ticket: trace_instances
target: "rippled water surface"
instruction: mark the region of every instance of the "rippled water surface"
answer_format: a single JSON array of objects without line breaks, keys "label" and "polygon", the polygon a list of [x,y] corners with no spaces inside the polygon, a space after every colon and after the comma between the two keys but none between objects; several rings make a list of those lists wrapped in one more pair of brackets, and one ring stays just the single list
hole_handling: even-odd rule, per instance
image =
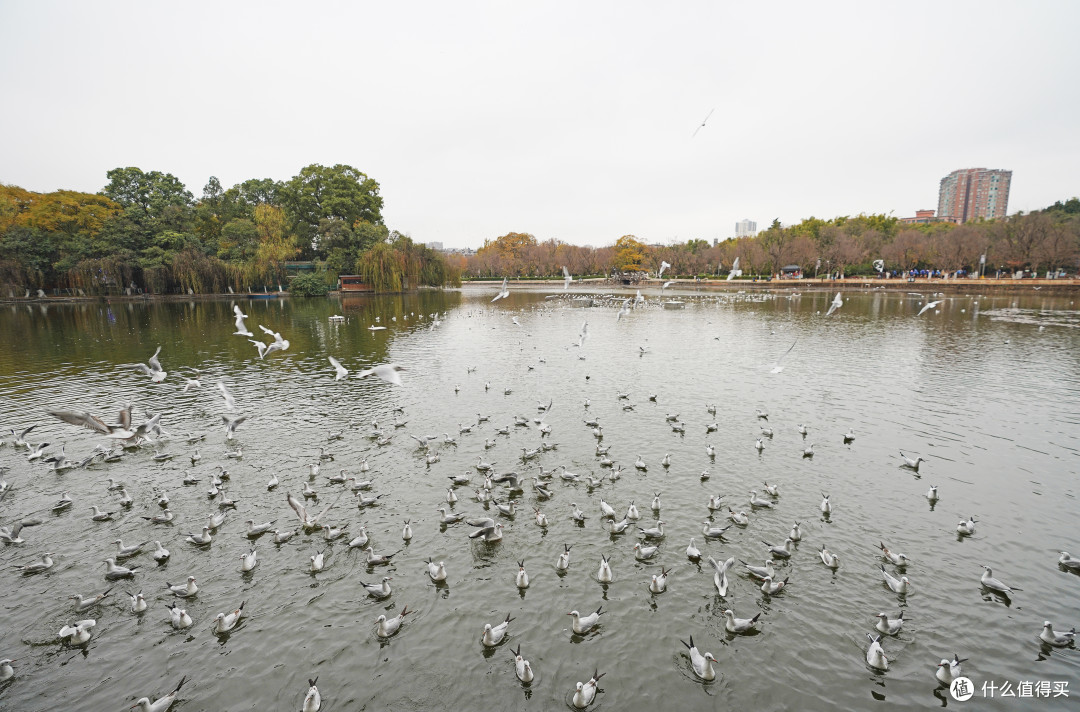
[{"label": "rippled water surface", "polygon": [[[105,439],[47,416],[49,409],[86,409],[111,422],[125,401],[134,403],[136,422],[155,412],[171,437],[107,463],[57,474],[8,443],[0,452],[10,490],[0,504],[0,525],[36,516],[45,521],[0,550],[0,657],[15,658],[16,677],[0,685],[0,710],[123,710],[141,696],[163,696],[186,674],[178,710],[296,710],[316,674],[326,710],[565,709],[575,683],[603,671],[597,709],[866,709],[957,705],[935,685],[936,662],[958,652],[973,682],[1067,681],[1073,698],[1080,694],[1080,652],[1043,647],[1037,637],[1044,619],[1065,630],[1080,623],[1080,578],[1057,565],[1060,549],[1080,555],[1076,477],[1080,460],[1080,319],[1070,297],[958,295],[918,317],[924,297],[852,291],[837,314],[824,316],[832,294],[682,294],[683,309],[661,309],[659,291],[646,292],[646,305],[617,320],[619,300],[577,301],[545,290],[517,291],[492,305],[493,287],[466,290],[380,298],[242,301],[251,330],[262,324],[290,339],[290,349],[261,359],[234,329],[230,301],[6,306],[0,309],[0,422],[79,460]],[[337,501],[323,521],[353,533],[365,525],[376,553],[395,554],[390,565],[367,568],[362,551],[303,532],[284,545],[257,539],[258,567],[247,575],[239,571],[246,519],[296,528],[285,492],[299,494],[306,481],[319,492],[316,510]],[[603,475],[588,418],[597,418],[622,478],[593,487],[554,479],[546,502],[527,483],[513,518],[475,501],[477,458],[532,476],[540,465],[598,477]],[[760,563],[798,520],[804,533],[791,560],[776,562],[788,589],[768,598],[736,562],[726,598],[717,595],[709,565],[685,557],[691,536],[707,556]],[[104,563],[119,536],[127,543],[160,540],[173,556],[159,567],[146,552],[126,562],[140,570],[93,611],[77,614],[67,596],[105,591]],[[634,500],[647,528],[662,518],[667,534],[654,561],[634,560],[634,534],[610,535],[599,517],[601,497],[622,514]],[[747,527],[731,527],[720,541],[703,541],[702,522],[731,523],[705,507],[711,494],[740,510],[765,481],[780,485],[775,508],[753,510]],[[502,520],[505,538],[491,545],[469,540],[467,524],[439,527],[450,475],[472,475],[452,510]],[[184,542],[219,506],[207,493],[216,464],[232,473],[223,490],[238,503],[205,549]],[[881,674],[864,661],[875,613],[906,619],[901,634],[882,640],[891,668]],[[195,624],[183,632],[170,628],[166,584],[196,575],[200,593],[185,604]],[[900,598],[882,583],[879,542],[908,556],[912,593]],[[363,509],[326,478],[342,469],[373,481],[379,505]],[[681,642],[691,637],[718,658],[718,680],[704,685],[694,677]],[[98,620],[89,644],[77,649],[57,643],[60,626],[89,616]],[[226,383],[246,420],[226,443],[218,381]],[[523,464],[520,449],[539,447],[538,405],[550,403],[551,451]],[[404,366],[403,386],[352,377],[364,367],[391,362]],[[762,613],[755,635],[728,636],[720,612],[729,606],[742,618]],[[602,606],[601,626],[584,637],[571,634],[569,612]],[[983,563],[1019,590],[1008,600],[980,589]],[[379,640],[374,620],[407,607],[412,612],[395,638]],[[156,385],[132,367],[159,347],[168,378]],[[230,635],[214,635],[213,619],[245,601],[246,618]],[[480,633],[509,614],[514,617],[503,645],[485,650]],[[57,564],[44,574],[23,576],[13,568],[51,550]],[[538,676],[530,686],[516,681],[511,650],[519,646]],[[165,526],[145,522],[166,492],[176,519]],[[391,598],[376,602],[359,584],[391,576]],[[435,436],[440,460],[430,466],[412,436]],[[438,587],[425,575],[427,558],[444,561],[450,576]],[[151,608],[135,616],[122,592],[142,590]],[[107,477],[124,481],[135,504],[121,509]],[[668,591],[652,595],[647,582],[664,567],[671,569]],[[1030,700],[1030,709],[1075,709],[1075,699]],[[817,557],[822,544],[841,556],[834,574]],[[595,581],[601,554],[610,558],[614,582]],[[335,382],[328,355],[336,356],[354,374]],[[900,451],[926,459],[918,473],[901,467]],[[761,409],[775,433],[758,453]],[[976,535],[958,538],[956,522],[974,514]],[[49,509],[64,490],[76,505],[57,515]],[[92,504],[117,513],[111,522],[91,522]],[[369,437],[374,422],[394,438],[382,447]],[[514,585],[521,559],[532,582],[523,592]],[[572,544],[569,570],[554,568],[564,544]],[[327,552],[325,571],[307,570],[317,549]],[[309,478],[322,446],[335,457]],[[583,526],[570,520],[574,502],[589,516]],[[199,368],[203,387],[181,390]],[[395,429],[393,410],[401,407],[408,425]],[[832,515],[821,515],[822,492],[831,496]],[[415,534],[406,545],[400,533],[408,518]],[[549,517],[546,530],[533,519],[536,506]],[[686,425],[683,435],[671,430],[669,413]],[[936,506],[924,497],[931,484],[940,488]],[[458,445],[438,445],[447,432]]]}]

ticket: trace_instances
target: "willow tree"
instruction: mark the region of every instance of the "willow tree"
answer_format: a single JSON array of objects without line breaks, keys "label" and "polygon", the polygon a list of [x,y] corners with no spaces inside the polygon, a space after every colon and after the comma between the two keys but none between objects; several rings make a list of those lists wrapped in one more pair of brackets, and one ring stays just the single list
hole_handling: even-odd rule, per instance
[{"label": "willow tree", "polygon": [[254,209],[254,222],[258,235],[259,242],[254,257],[248,266],[248,275],[252,280],[273,283],[282,281],[285,275],[284,262],[297,254],[298,250],[287,237],[286,217],[282,209],[268,204],[259,204]]},{"label": "willow tree", "polygon": [[361,253],[356,264],[356,273],[378,293],[387,292],[397,292],[402,290],[405,267],[403,255],[389,244],[382,242]]}]

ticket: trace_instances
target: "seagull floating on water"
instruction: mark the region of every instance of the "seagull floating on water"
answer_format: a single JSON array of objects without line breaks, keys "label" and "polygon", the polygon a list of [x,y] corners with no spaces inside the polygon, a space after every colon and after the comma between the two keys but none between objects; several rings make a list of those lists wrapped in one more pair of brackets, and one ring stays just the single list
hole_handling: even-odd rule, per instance
[{"label": "seagull floating on water", "polygon": [[141,712],[166,712],[175,701],[180,690],[186,680],[186,676],[184,676],[173,690],[166,695],[151,702],[150,698],[144,697],[137,700],[132,709],[138,707]]},{"label": "seagull floating on water", "polygon": [[572,698],[572,703],[575,708],[582,709],[586,708],[593,702],[598,688],[597,684],[599,679],[606,673],[600,673],[594,670],[593,677],[588,681],[584,683],[580,682],[576,683],[575,691]]},{"label": "seagull floating on water", "polygon": [[1016,587],[1010,587],[999,580],[993,577],[991,567],[983,565],[984,572],[981,576],[981,583],[984,588],[993,592],[1007,595],[1017,591],[1023,590]]},{"label": "seagull floating on water", "polygon": [[900,450],[900,454],[904,462],[902,466],[918,472],[920,464],[926,460],[920,456],[913,459],[908,457]]},{"label": "seagull floating on water", "polygon": [[486,647],[493,647],[502,642],[506,635],[509,624],[514,618],[508,613],[503,622],[493,626],[489,623],[485,623],[481,639],[482,644]]},{"label": "seagull floating on water", "polygon": [[866,661],[869,666],[877,670],[886,671],[888,668],[888,660],[880,644],[881,634],[875,637],[868,634],[867,635],[871,642],[866,654]]},{"label": "seagull floating on water", "polygon": [[895,593],[903,595],[909,592],[910,588],[910,583],[907,576],[901,576],[899,579],[888,573],[882,564],[880,567],[882,573],[884,582]]},{"label": "seagull floating on water", "polygon": [[67,639],[67,643],[73,646],[85,644],[91,638],[91,630],[96,624],[96,620],[92,619],[87,619],[76,622],[74,626],[64,625],[59,631],[58,636],[62,639]]},{"label": "seagull floating on water", "polygon": [[318,677],[308,680],[309,688],[303,701],[302,712],[319,712],[321,705],[321,695],[316,685]]},{"label": "seagull floating on water", "polygon": [[1044,625],[1039,637],[1043,642],[1054,647],[1066,647],[1074,643],[1076,632],[1074,627],[1068,631],[1055,631],[1050,621],[1044,621]]},{"label": "seagull floating on water", "polygon": [[519,643],[517,650],[510,650],[515,658],[515,673],[518,679],[524,683],[530,683],[534,678],[534,674],[529,661],[525,660],[520,653],[521,647]]},{"label": "seagull floating on water", "polygon": [[714,656],[709,652],[701,653],[693,642],[693,638],[691,635],[689,644],[685,641],[680,641],[688,648],[691,661],[691,665],[694,672],[701,679],[707,681],[715,680],[716,674],[713,664],[718,662]]},{"label": "seagull floating on water", "polygon": [[572,625],[573,632],[578,635],[583,635],[587,633],[591,630],[598,624],[600,616],[604,613],[601,606],[594,612],[582,617],[576,609],[566,614],[573,618]]},{"label": "seagull floating on water", "polygon": [[226,633],[231,631],[238,625],[243,614],[243,609],[246,602],[242,602],[238,608],[228,613],[218,613],[215,620],[214,628],[214,632],[220,634]]},{"label": "seagull floating on water", "polygon": [[756,623],[761,616],[760,612],[752,618],[736,618],[734,611],[730,609],[726,609],[722,612],[725,618],[725,630],[730,633],[745,633],[751,631],[756,627]]},{"label": "seagull floating on water", "polygon": [[952,661],[943,658],[938,665],[935,674],[936,678],[942,683],[946,685],[951,685],[952,681],[961,676],[961,663],[965,662],[969,659],[961,659],[954,652],[954,657]]},{"label": "seagull floating on water", "polygon": [[839,556],[828,551],[825,545],[822,545],[819,556],[823,564],[828,568],[835,570],[839,567],[840,563]]},{"label": "seagull floating on water", "polygon": [[377,619],[377,636],[383,638],[391,637],[399,631],[403,622],[404,617],[411,612],[406,605],[398,616],[389,619],[384,615],[380,615]]},{"label": "seagull floating on water", "polygon": [[890,619],[884,611],[876,615],[877,621],[874,627],[883,634],[896,636],[900,631],[904,622],[904,611],[901,610],[898,617],[894,619]]}]

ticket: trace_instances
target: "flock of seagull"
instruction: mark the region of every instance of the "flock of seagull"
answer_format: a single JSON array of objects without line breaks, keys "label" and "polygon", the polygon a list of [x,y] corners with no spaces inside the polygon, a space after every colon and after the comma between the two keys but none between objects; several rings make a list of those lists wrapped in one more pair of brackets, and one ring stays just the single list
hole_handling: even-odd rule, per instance
[{"label": "flock of seagull", "polygon": [[[497,548],[529,491],[531,518],[540,529],[548,528],[550,505],[566,491],[576,500],[565,505],[570,519],[582,527],[595,514],[614,543],[627,533],[636,539],[630,550],[635,561],[658,568],[644,584],[653,597],[667,592],[673,568],[662,562],[666,537],[662,491],[655,491],[648,509],[655,519],[645,527],[634,499],[618,511],[603,495],[602,487],[625,476],[645,483],[650,469],[670,472],[671,453],[652,466],[639,454],[626,470],[613,459],[599,418],[588,415],[591,401],[583,400],[583,427],[592,435],[599,477],[572,472],[565,464],[545,468],[543,458],[559,456],[550,421],[554,402],[538,402],[536,417],[515,416],[514,425],[497,426],[479,412],[475,422],[458,423],[456,435],[411,435],[428,468],[439,466],[441,448],[454,448],[487,426],[495,437],[483,440],[484,452],[498,445],[497,438],[519,430],[540,436],[534,447],[523,447],[514,468],[498,468],[481,454],[470,472],[447,476],[444,501],[432,502],[441,531],[451,533],[462,523],[472,528],[460,545]],[[377,554],[366,527],[330,526],[325,517],[346,499],[361,512],[380,503],[385,494],[374,494],[367,458],[329,478],[327,484],[340,490],[326,506],[306,504],[320,496],[313,486],[325,462],[333,458],[327,447],[347,436],[343,431],[330,433],[300,490],[283,493],[282,512],[296,518],[291,528],[247,518],[245,536],[250,543],[235,552],[243,573],[258,567],[257,540],[266,535],[279,548],[302,531],[362,552],[368,572],[400,561],[399,552]],[[57,473],[106,465],[145,448],[154,449],[154,460],[172,458],[160,446],[181,440],[195,449],[189,456],[194,469],[202,458],[199,447],[207,435],[178,436],[166,430],[160,413],[150,413],[136,426],[131,404],[121,409],[114,424],[85,410],[49,410],[48,415],[106,438],[87,457],[71,460],[62,451],[49,455],[47,442],[34,444],[28,439],[36,426],[12,429],[12,450],[26,449],[27,468],[41,462]],[[741,618],[725,599],[737,571],[767,598],[790,594],[787,589],[800,585],[782,568],[797,555],[805,534],[798,519],[778,544],[762,539],[761,563],[703,554],[694,536],[684,549],[689,562],[707,561],[726,632],[731,636],[755,634],[762,624],[761,613]],[[101,560],[106,581],[132,583],[138,576],[168,599],[169,625],[180,631],[195,624],[184,604],[200,594],[197,577],[155,581],[154,571],[125,563],[147,554],[160,566],[169,560],[171,552],[148,532],[173,520],[168,494],[161,494],[156,512],[143,516],[147,540],[131,546],[115,539],[116,550]],[[760,514],[784,508],[779,484],[766,482],[743,497],[710,495],[700,533],[702,542],[723,547],[726,531],[753,527]],[[209,548],[229,513],[242,511],[244,504],[229,497],[230,472],[221,464],[214,467],[208,496],[218,509],[205,524],[186,523],[182,542],[196,549]],[[899,634],[905,622],[903,609],[894,617],[883,611],[869,617],[875,623],[864,656],[872,670],[887,672],[890,662],[882,641]],[[910,558],[879,543],[881,584],[903,601],[913,585],[906,574]],[[720,661],[687,631],[688,640],[672,639],[684,646],[690,672],[706,684],[718,678]],[[597,665],[587,679],[568,686],[567,702],[581,710],[595,704],[604,673]],[[585,640],[605,625],[603,607],[567,611],[573,635]],[[56,634],[64,646],[85,646],[95,633],[97,619],[77,615]],[[79,505],[65,491],[50,509],[53,514],[87,511],[92,522],[112,522],[118,511],[93,504]],[[223,381],[218,381],[226,444],[234,439],[248,416],[232,416],[238,402]],[[21,517],[0,529],[0,543],[22,546],[32,528],[46,523],[38,516]],[[511,613],[496,622],[485,622],[478,641],[485,649],[500,646],[511,638]],[[408,628],[406,616],[415,611],[406,605],[393,617],[381,613],[373,623],[376,637],[388,639]],[[224,607],[211,624],[215,635],[229,635],[247,615],[243,601]],[[394,409],[389,433],[376,419],[367,435],[380,448],[392,445],[394,430],[407,427],[404,409]],[[155,699],[141,697],[131,706],[144,711],[163,712],[173,705],[187,679],[185,675],[170,692]],[[374,375],[392,386],[403,386],[401,364],[377,364],[353,374],[357,379]],[[937,680],[946,686],[961,675],[962,658],[955,652],[931,667]],[[1075,629],[1060,631],[1047,620],[1037,638],[1048,647],[1074,646]],[[71,595],[73,613],[82,614],[104,605],[114,588],[112,584],[101,593]],[[258,325],[273,341],[254,341],[260,360],[289,349],[290,342],[272,329]],[[356,584],[374,600],[385,601],[395,595],[389,574]],[[525,686],[537,676],[520,643],[510,650],[516,678]],[[983,590],[1006,599],[1022,589],[999,581],[986,565],[979,582]],[[47,552],[15,569],[25,577],[47,574],[55,563],[56,552]],[[157,387],[169,378],[159,359],[160,346],[146,363],[134,366]],[[758,410],[753,418],[759,433],[753,446],[761,453],[776,434],[765,411]],[[447,586],[447,564],[430,556],[418,560],[435,586]],[[842,568],[841,556],[821,541],[816,558],[833,573]],[[602,554],[593,578],[604,586],[616,581],[609,554]],[[142,617],[151,608],[143,591],[127,592],[129,613]],[[318,712],[323,700],[313,677],[302,702],[302,712]],[[561,576],[571,568],[573,542],[563,542],[553,565]],[[122,510],[133,504],[124,484],[109,478],[109,490]],[[0,501],[9,506],[19,493],[4,477],[10,466],[0,467]],[[17,678],[16,655],[0,660],[0,686]],[[517,561],[512,583],[521,592],[532,582],[524,559]],[[319,549],[306,560],[305,568],[315,575],[326,567],[326,551]],[[705,404],[705,437],[719,429],[716,406]],[[644,300],[639,297],[612,301],[619,305],[616,321],[625,317]],[[335,382],[348,378],[351,372],[334,355],[327,355]],[[453,508],[466,498],[487,510],[480,517],[457,512]],[[1062,550],[1057,564],[1067,571],[1080,572],[1080,559]],[[682,437],[688,424],[676,413],[666,413],[664,422]],[[957,524],[957,536],[973,536],[978,519],[971,515]],[[831,493],[821,492],[820,516],[826,520],[835,515]],[[901,467],[917,473],[926,460],[899,453]],[[242,310],[234,305],[235,335],[250,337]],[[200,371],[184,378],[183,390],[201,388]],[[583,350],[589,334],[587,319],[572,346]],[[634,409],[627,392],[610,394],[626,411]],[[407,544],[413,537],[413,520],[403,522],[400,539]],[[857,438],[851,430],[830,436],[850,446]],[[716,448],[707,441],[700,444],[709,462],[715,461]],[[844,305],[841,294],[835,295],[826,317]],[[939,500],[937,485],[924,494],[931,506]],[[778,374],[794,343],[771,367]],[[802,458],[815,457],[814,442],[802,447]],[[280,485],[277,473],[264,486],[271,493]],[[800,423],[795,429],[805,441],[811,426]],[[192,473],[183,484],[196,485],[206,478]],[[509,295],[505,279],[493,302]],[[698,475],[703,483],[712,476],[707,468]],[[239,447],[226,456],[242,458]],[[919,314],[937,305],[931,301]]]}]

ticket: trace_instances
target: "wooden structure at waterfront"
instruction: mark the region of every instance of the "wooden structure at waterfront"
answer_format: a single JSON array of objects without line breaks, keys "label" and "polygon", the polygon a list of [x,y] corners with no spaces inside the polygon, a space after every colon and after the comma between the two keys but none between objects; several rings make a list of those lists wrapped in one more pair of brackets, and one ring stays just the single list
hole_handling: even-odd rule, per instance
[{"label": "wooden structure at waterfront", "polygon": [[341,275],[339,278],[340,291],[344,294],[349,293],[355,294],[360,293],[374,293],[374,288],[369,284],[363,281],[362,277],[355,275]]}]

